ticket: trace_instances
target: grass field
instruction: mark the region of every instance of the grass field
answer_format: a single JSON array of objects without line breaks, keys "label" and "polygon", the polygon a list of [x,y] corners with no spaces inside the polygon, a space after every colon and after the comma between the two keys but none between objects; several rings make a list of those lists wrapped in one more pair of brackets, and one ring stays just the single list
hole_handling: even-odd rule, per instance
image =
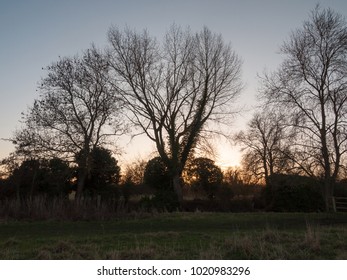
[{"label": "grass field", "polygon": [[6,259],[347,259],[347,213],[331,214],[315,213],[309,214],[299,213],[167,213],[144,216],[137,216],[108,221],[46,221],[32,222],[14,221],[0,222],[0,259]]}]

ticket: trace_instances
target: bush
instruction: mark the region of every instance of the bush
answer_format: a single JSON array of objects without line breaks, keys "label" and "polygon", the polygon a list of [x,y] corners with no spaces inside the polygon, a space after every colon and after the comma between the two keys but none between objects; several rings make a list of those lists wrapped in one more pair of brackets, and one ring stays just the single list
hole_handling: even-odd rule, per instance
[{"label": "bush", "polygon": [[266,205],[268,210],[283,212],[308,212],[323,211],[324,207],[324,201],[321,190],[321,187],[318,181],[310,178],[296,175],[279,175],[279,174],[274,177],[270,178],[270,184],[265,189]]},{"label": "bush", "polygon": [[150,160],[149,160],[145,168],[144,175],[144,183],[158,190],[169,190],[170,188],[170,176],[167,168],[164,163],[161,159],[160,157],[156,157]]},{"label": "bush", "polygon": [[254,211],[254,203],[253,198],[245,197],[237,197],[233,198],[230,204],[229,211],[234,212],[250,212]]},{"label": "bush", "polygon": [[10,183],[8,179],[2,180],[4,179],[0,179],[0,201],[4,199],[11,199],[16,197],[16,191],[14,186]]},{"label": "bush", "polygon": [[340,182],[336,183],[334,190],[334,196],[339,197],[347,197],[347,180],[345,179],[341,180]]},{"label": "bush", "polygon": [[155,157],[148,162],[145,168],[144,175],[144,183],[150,187],[153,187],[155,190],[155,194],[153,198],[146,198],[141,202],[141,206],[146,210],[151,210],[155,209],[159,211],[169,211],[169,212],[177,210],[179,208],[179,204],[177,196],[174,191],[171,183],[170,176],[167,166],[163,162],[160,157]]},{"label": "bush", "polygon": [[215,199],[223,180],[223,173],[219,167],[215,165],[214,161],[207,158],[199,157],[201,158],[196,158],[191,161],[188,165],[186,169],[186,175],[188,179],[188,182],[193,188],[202,189],[204,190],[208,198],[211,200]]},{"label": "bush", "polygon": [[141,199],[140,203],[140,207],[144,210],[148,212],[155,210],[156,210],[160,212],[167,212],[165,211],[172,212],[178,210],[180,206],[177,197],[174,192],[165,190],[163,191],[157,191],[154,197],[150,198],[151,197],[145,197]]}]

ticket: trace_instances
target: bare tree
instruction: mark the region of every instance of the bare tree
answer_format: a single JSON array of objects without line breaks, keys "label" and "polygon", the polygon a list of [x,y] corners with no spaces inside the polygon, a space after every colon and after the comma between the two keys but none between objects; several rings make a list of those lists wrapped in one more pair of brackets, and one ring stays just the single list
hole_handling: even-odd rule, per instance
[{"label": "bare tree", "polygon": [[122,174],[122,179],[123,183],[130,182],[137,185],[140,185],[144,183],[144,174],[146,166],[148,161],[144,160],[146,159],[139,158],[137,160],[127,164],[124,170],[125,170],[123,176]]},{"label": "bare tree", "polygon": [[221,36],[212,33],[207,27],[199,33],[194,34],[188,30],[184,31],[175,25],[166,34],[163,44],[159,43],[145,31],[141,33],[137,33],[128,29],[121,31],[116,28],[110,28],[109,33],[111,64],[115,72],[115,76],[128,108],[133,113],[132,122],[155,143],[158,153],[170,171],[174,189],[180,201],[182,201],[181,177],[185,164],[207,128],[210,121],[221,121],[232,113],[231,105],[241,88],[240,75],[241,61],[229,45],[225,44]]},{"label": "bare tree", "polygon": [[301,145],[301,152],[306,162],[314,169],[314,173],[322,178],[324,182],[326,207],[328,210],[330,198],[333,194],[333,187],[341,169],[341,161],[346,152],[346,131],[347,79],[347,25],[345,19],[339,14],[329,9],[322,10],[318,5],[312,12],[309,20],[303,23],[303,27],[293,32],[289,40],[283,44],[282,51],[286,58],[278,71],[264,78],[264,92],[270,102],[280,103],[288,114],[288,118],[300,133],[297,144]]},{"label": "bare tree", "polygon": [[123,132],[123,126],[120,115],[121,102],[110,82],[108,58],[94,47],[84,52],[81,57],[76,56],[72,58],[67,57],[61,58],[56,62],[47,67],[48,74],[41,82],[39,99],[35,100],[34,104],[24,116],[25,127],[16,133],[15,138],[18,152],[26,153],[32,156],[39,156],[43,157],[56,156],[70,158],[78,164],[79,169],[77,195],[81,194],[90,168],[91,152],[95,147],[107,144],[111,137]]},{"label": "bare tree", "polygon": [[246,131],[242,131],[234,136],[234,141],[237,143],[242,145],[244,153],[242,162],[244,166],[244,169],[250,172],[259,180],[264,180],[267,185],[269,182],[269,178],[274,174],[288,171],[291,165],[291,161],[290,140],[293,136],[288,132],[286,130],[284,124],[284,116],[273,111],[269,111],[266,109],[260,113],[256,113],[249,123]]}]

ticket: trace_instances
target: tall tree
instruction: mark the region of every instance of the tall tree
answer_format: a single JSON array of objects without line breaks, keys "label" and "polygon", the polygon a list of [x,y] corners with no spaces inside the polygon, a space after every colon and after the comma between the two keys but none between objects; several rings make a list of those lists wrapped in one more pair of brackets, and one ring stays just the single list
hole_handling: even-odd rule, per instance
[{"label": "tall tree", "polygon": [[96,147],[107,144],[111,137],[123,132],[123,127],[120,115],[121,105],[121,100],[111,85],[108,58],[94,47],[84,51],[83,56],[67,57],[61,58],[56,62],[47,67],[48,74],[41,82],[39,99],[35,100],[34,104],[24,116],[25,127],[15,135],[18,151],[28,153],[32,156],[49,156],[68,157],[74,160],[79,154],[78,166],[80,170],[78,180],[77,197],[81,194],[88,174],[90,170],[91,152]]},{"label": "tall tree", "polygon": [[345,19],[339,14],[329,9],[321,9],[318,5],[312,12],[309,20],[304,22],[303,26],[292,33],[288,41],[284,43],[282,49],[285,59],[278,71],[264,78],[264,92],[270,102],[274,102],[285,107],[285,111],[291,117],[292,123],[300,133],[297,144],[301,144],[301,154],[304,158],[302,166],[305,170],[310,170],[323,179],[325,200],[327,210],[333,192],[333,188],[341,169],[341,161],[346,152],[346,138],[347,72],[347,25]]},{"label": "tall tree", "polygon": [[201,32],[194,34],[188,30],[184,31],[175,25],[166,34],[163,44],[159,43],[145,31],[141,33],[137,33],[128,29],[122,31],[116,28],[110,28],[109,35],[111,64],[115,73],[115,78],[119,83],[119,89],[126,101],[127,108],[132,112],[132,122],[155,143],[159,155],[169,171],[173,187],[180,201],[182,201],[181,175],[187,161],[207,128],[210,121],[221,121],[232,114],[232,104],[241,88],[240,76],[241,66],[241,61],[229,45],[225,43],[220,35],[213,34],[206,26]]}]

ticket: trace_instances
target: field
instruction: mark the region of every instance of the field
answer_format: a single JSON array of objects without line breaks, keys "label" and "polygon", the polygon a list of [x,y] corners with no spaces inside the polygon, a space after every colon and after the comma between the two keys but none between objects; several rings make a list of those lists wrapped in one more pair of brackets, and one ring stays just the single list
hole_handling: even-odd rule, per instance
[{"label": "field", "polygon": [[347,259],[347,213],[330,214],[318,213],[307,214],[303,213],[163,213],[165,214],[139,215],[107,221],[36,221],[32,222],[16,221],[6,221],[0,222],[0,259]]}]

